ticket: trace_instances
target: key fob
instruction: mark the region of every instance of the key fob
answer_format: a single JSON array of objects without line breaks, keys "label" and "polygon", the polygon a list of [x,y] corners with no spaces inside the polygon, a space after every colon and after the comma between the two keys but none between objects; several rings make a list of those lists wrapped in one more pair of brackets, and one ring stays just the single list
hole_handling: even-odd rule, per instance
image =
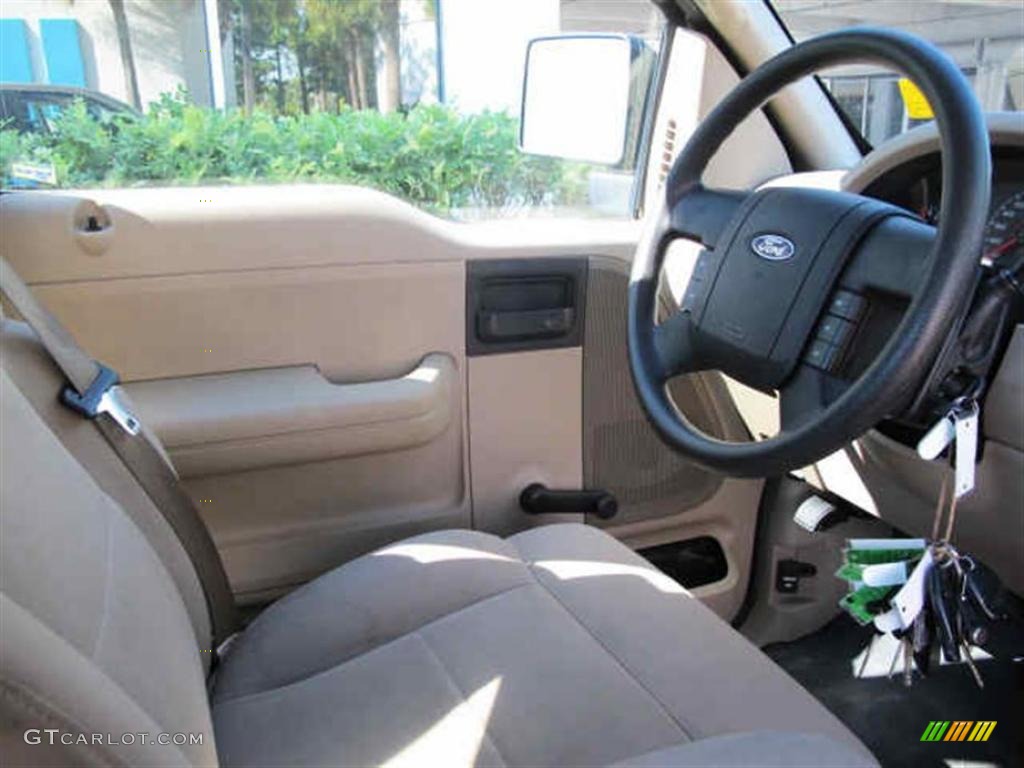
[{"label": "key fob", "polygon": [[911,635],[913,651],[913,657],[915,665],[923,676],[927,675],[929,671],[933,633],[932,620],[929,608],[925,605],[915,619],[911,627]]},{"label": "key fob", "polygon": [[984,616],[992,620],[1006,619],[1007,615],[1007,607],[1006,592],[1000,580],[992,570],[973,558],[963,558],[962,562],[966,566],[964,578],[965,586],[965,593]]},{"label": "key fob", "polygon": [[926,594],[929,607],[934,617],[939,644],[946,662],[957,662],[961,659],[956,622],[957,602],[954,596],[950,579],[954,575],[951,568],[936,565],[930,569],[927,575]]}]

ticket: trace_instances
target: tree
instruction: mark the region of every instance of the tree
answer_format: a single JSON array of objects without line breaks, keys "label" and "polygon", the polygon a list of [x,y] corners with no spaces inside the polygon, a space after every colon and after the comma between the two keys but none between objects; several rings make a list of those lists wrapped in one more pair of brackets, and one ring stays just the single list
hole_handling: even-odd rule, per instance
[{"label": "tree", "polygon": [[[307,114],[311,107],[311,94],[316,94],[321,109],[340,109],[342,101],[357,109],[376,108],[379,99],[383,112],[400,108],[400,0],[226,0],[230,2],[232,23],[228,25],[235,33],[236,76],[246,110],[259,106],[267,107],[280,114],[300,111]],[[378,38],[383,52],[382,87],[378,100],[376,54]]]},{"label": "tree", "polygon": [[372,107],[376,101],[372,86],[372,66],[367,66],[368,60],[372,63],[374,37],[380,17],[380,0],[346,0],[342,3],[335,0],[305,0],[305,11],[308,17],[309,35],[322,59],[321,66],[328,70],[332,67],[337,68],[344,61],[344,87],[351,105],[359,109]]},{"label": "tree", "polygon": [[241,62],[243,101],[244,110],[247,115],[252,113],[255,104],[256,94],[255,75],[254,71],[252,37],[253,24],[250,0],[240,0],[237,5],[240,22],[239,27],[240,31],[238,51]]},{"label": "tree", "polygon": [[135,67],[128,24],[124,6],[124,0],[108,0],[115,23],[125,81],[125,87],[126,93],[132,105],[138,109],[142,108]]},{"label": "tree", "polygon": [[309,91],[307,75],[308,61],[308,43],[306,38],[308,33],[308,24],[305,9],[300,7],[295,23],[290,28],[290,45],[295,55],[299,84],[300,104],[304,114],[309,114],[310,110],[309,99]]},{"label": "tree", "polygon": [[328,109],[328,93],[336,93],[335,107],[342,96],[349,104],[355,104],[357,90],[354,71],[347,53],[348,43],[343,37],[348,24],[348,17],[342,4],[326,0],[305,0],[304,6],[308,29],[307,36],[310,48],[311,70],[315,75],[319,85],[321,108]]},{"label": "tree", "polygon": [[231,14],[234,20],[231,26],[238,30],[236,41],[236,68],[241,74],[242,99],[246,113],[251,113],[253,108],[268,97],[268,87],[275,86],[273,101],[278,112],[284,112],[286,100],[286,62],[293,51],[294,30],[300,19],[296,0],[233,0]]},{"label": "tree", "polygon": [[382,65],[384,85],[380,107],[382,112],[390,112],[401,108],[400,53],[400,0],[381,0],[380,15],[380,34],[383,57]]}]

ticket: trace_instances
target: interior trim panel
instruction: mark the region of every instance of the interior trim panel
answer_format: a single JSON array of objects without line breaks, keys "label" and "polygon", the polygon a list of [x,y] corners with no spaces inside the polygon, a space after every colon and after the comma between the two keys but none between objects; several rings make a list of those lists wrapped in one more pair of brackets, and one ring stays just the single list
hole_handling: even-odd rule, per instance
[{"label": "interior trim panel", "polygon": [[312,366],[282,368],[140,382],[127,386],[144,422],[159,435],[181,477],[185,478],[409,448],[429,442],[447,429],[452,419],[452,401],[457,373],[453,359],[445,354],[428,355],[415,370],[400,378],[351,384],[332,384]]}]

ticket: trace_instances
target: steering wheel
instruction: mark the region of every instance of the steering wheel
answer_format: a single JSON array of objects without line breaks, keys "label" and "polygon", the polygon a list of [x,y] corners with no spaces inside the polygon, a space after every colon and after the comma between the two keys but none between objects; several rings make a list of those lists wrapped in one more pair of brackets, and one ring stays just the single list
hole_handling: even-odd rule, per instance
[{"label": "steering wheel", "polygon": [[[751,73],[701,123],[675,161],[667,180],[664,200],[648,219],[634,261],[629,290],[628,337],[630,366],[638,397],[654,427],[666,443],[707,469],[736,476],[772,476],[807,465],[843,447],[883,419],[906,408],[973,293],[990,194],[991,163],[988,136],[978,104],[962,74],[945,54],[918,37],[892,30],[858,27],[818,37],[789,48]],[[894,68],[920,86],[934,111],[941,139],[943,197],[937,230],[901,208],[858,195],[818,189],[769,188],[747,193],[704,187],[700,179],[712,156],[741,120],[785,86],[824,67],[866,61]],[[668,397],[665,384],[675,375],[716,369],[753,388],[779,394],[781,428],[778,435],[758,442],[727,442],[705,434],[685,419]],[[681,237],[704,245],[679,308],[658,325],[656,314],[659,276],[668,244]],[[898,306],[894,329],[883,346],[871,315],[875,308]],[[868,337],[853,354],[847,336]]]}]

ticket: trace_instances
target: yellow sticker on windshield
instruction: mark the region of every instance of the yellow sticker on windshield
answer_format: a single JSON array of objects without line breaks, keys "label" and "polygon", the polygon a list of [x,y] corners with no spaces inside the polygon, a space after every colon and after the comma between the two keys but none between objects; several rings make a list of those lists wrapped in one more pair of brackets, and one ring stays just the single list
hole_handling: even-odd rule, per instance
[{"label": "yellow sticker on windshield", "polygon": [[934,119],[934,114],[924,94],[912,81],[906,78],[899,78],[898,85],[904,103],[906,107],[908,117],[913,120],[919,120]]}]

